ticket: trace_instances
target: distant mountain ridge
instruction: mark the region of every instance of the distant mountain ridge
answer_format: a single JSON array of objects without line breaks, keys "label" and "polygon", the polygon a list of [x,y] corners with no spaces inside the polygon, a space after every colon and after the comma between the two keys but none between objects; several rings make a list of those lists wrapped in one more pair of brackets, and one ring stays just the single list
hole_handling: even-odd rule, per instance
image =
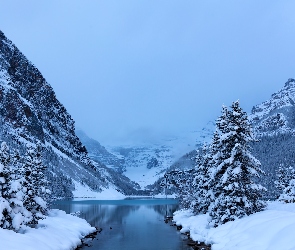
[{"label": "distant mountain ridge", "polygon": [[84,133],[81,129],[77,129],[76,132],[77,135],[83,144],[83,145],[87,145],[87,149],[89,157],[93,160],[97,162],[100,162],[104,164],[109,168],[111,168],[121,173],[123,172],[123,168],[124,160],[119,158],[115,155],[111,153],[103,146],[97,141],[87,136],[85,132]]},{"label": "distant mountain ridge", "polygon": [[194,160],[188,159],[189,154],[185,153],[188,151],[194,150],[204,143],[210,141],[216,125],[211,121],[202,129],[173,137],[158,138],[157,143],[148,143],[139,145],[119,146],[109,146],[105,147],[95,140],[88,137],[83,131],[79,130],[76,132],[82,142],[86,147],[92,160],[98,160],[108,166],[125,175],[131,180],[139,183],[142,189],[154,183],[163,176],[166,171],[181,164],[185,164],[185,168],[193,167]]},{"label": "distant mountain ridge", "polygon": [[89,152],[91,159],[98,160],[109,167],[126,176],[131,180],[138,183],[142,190],[147,185],[152,183],[159,178],[166,168],[167,168],[173,163],[173,155],[170,147],[163,145],[157,145],[135,146],[137,145],[129,146],[119,146],[108,148],[108,150],[95,140],[89,137],[82,131],[76,131],[79,137]]}]

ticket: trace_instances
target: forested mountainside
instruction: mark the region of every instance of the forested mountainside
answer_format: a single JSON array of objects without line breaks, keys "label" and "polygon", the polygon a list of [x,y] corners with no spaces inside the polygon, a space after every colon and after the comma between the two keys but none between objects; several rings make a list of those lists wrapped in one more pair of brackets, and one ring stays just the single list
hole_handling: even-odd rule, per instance
[{"label": "forested mountainside", "polygon": [[[156,194],[163,192],[163,187],[161,187],[161,183],[165,182],[163,174],[164,175],[165,173],[169,173],[176,170],[180,170],[181,171],[191,169],[195,167],[196,162],[195,160],[197,152],[196,150],[192,150],[191,152],[187,153],[174,162],[171,166],[164,171],[162,172],[162,176],[152,184],[147,186],[147,189],[150,190],[151,193]],[[167,194],[171,194],[177,190],[174,188],[169,188],[172,190],[167,191]]]},{"label": "forested mountainside", "polygon": [[[0,30],[0,121],[1,129],[0,133],[1,139],[6,141],[11,149],[17,149],[24,153],[26,144],[40,141],[45,147],[43,155],[44,162],[47,166],[48,170],[46,174],[50,182],[50,187],[54,197],[71,197],[73,190],[83,183],[95,191],[100,191],[104,188],[111,186],[123,193],[126,191],[133,194],[135,185],[102,164],[98,162],[93,162],[88,156],[87,151],[75,133],[74,121],[63,105],[58,101],[52,88],[46,81],[40,72],[17,48],[11,41],[6,38],[4,34]],[[121,179],[124,183],[118,185]]]},{"label": "forested mountainside", "polygon": [[253,153],[257,159],[261,160],[262,168],[265,172],[265,176],[261,178],[261,182],[268,190],[268,197],[274,197],[278,195],[278,193],[274,186],[274,182],[276,179],[276,172],[279,166],[282,165],[286,167],[295,167],[295,105],[295,79],[289,79],[281,90],[271,95],[270,99],[260,104],[253,107],[249,118],[254,130],[254,134],[259,141],[253,144]]}]

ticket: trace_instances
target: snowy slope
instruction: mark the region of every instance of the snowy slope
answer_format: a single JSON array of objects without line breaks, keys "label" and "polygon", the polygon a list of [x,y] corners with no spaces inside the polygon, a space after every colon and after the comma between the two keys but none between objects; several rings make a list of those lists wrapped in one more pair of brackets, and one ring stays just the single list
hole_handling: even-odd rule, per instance
[{"label": "snowy slope", "polygon": [[[94,191],[99,192],[113,186],[122,193],[126,189],[121,187],[125,186],[124,178],[122,178],[107,169],[106,166],[98,162],[93,162],[89,157],[87,151],[75,133],[74,121],[63,105],[58,101],[52,88],[40,72],[17,48],[11,41],[6,38],[0,30],[0,139],[6,141],[11,149],[18,149],[23,156],[26,144],[31,144],[40,141],[44,146],[43,160],[48,169],[46,174],[49,180],[53,197],[71,197],[73,191],[82,186],[76,183],[82,184]],[[116,185],[123,180],[123,185],[119,187]],[[128,186],[127,189],[132,189],[132,186]]]},{"label": "snowy slope", "polygon": [[172,147],[161,145],[147,145],[143,146],[117,147],[110,150],[124,159],[124,164],[123,166],[125,171],[124,174],[132,180],[138,182],[142,189],[147,185],[152,183],[162,175],[163,170],[164,170],[171,165],[175,157],[172,151]]},{"label": "snowy slope", "polygon": [[249,119],[253,125],[256,136],[260,137],[265,135],[270,136],[277,134],[288,133],[294,133],[295,129],[295,124],[293,120],[294,116],[293,112],[295,103],[295,80],[291,78],[285,83],[283,88],[277,92],[271,95],[270,99],[258,105],[254,106],[249,117]]},{"label": "snowy slope", "polygon": [[113,169],[119,172],[122,172],[123,164],[124,164],[124,160],[119,158],[113,154],[112,154],[103,146],[97,141],[87,136],[85,132],[80,129],[76,129],[76,133],[79,138],[81,141],[86,147],[90,158],[97,162],[100,162],[104,164],[108,167]]},{"label": "snowy slope", "polygon": [[[170,168],[175,162],[183,162],[183,155],[187,154],[187,152],[194,150],[205,142],[210,142],[215,127],[213,122],[208,122],[203,129],[183,134],[170,138],[164,138],[161,142],[156,144],[136,145],[120,147],[107,147],[109,151],[121,158],[124,158],[124,169],[127,170],[123,173],[132,180],[138,182],[142,188],[143,188],[154,183],[165,174],[166,170]],[[191,167],[190,165],[185,167]]]}]

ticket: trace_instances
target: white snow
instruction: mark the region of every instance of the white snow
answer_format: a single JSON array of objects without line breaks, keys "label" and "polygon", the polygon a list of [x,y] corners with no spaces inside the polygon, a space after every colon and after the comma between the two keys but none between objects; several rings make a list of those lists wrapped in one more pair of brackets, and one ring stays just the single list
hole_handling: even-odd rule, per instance
[{"label": "white snow", "polygon": [[208,214],[194,216],[189,210],[183,210],[175,212],[173,218],[177,225],[182,225],[182,233],[190,231],[190,235],[193,240],[204,242],[208,244],[212,244],[212,250],[272,250],[279,249],[290,250],[295,249],[295,239],[294,235],[295,229],[295,203],[288,204],[276,202],[269,202],[266,210],[225,224],[214,228],[208,226],[208,222],[210,218]]},{"label": "white snow", "polygon": [[170,165],[164,165],[164,167],[160,167],[148,169],[146,166],[142,164],[137,167],[132,167],[126,168],[126,172],[124,172],[124,175],[128,177],[131,180],[136,182],[140,185],[142,189],[148,185],[150,185],[157,181],[160,178],[164,176],[164,172],[160,170],[164,170]]},{"label": "white snow", "polygon": [[158,194],[151,197],[156,198],[166,199],[164,198],[172,199],[176,199],[177,197],[177,195],[175,194],[167,195],[167,196],[164,194]]},{"label": "white snow", "polygon": [[[50,143],[46,141],[45,142],[45,146],[47,147],[51,147],[52,150],[58,155],[63,158],[68,160],[70,162],[74,164],[80,168],[82,167],[76,162],[69,157],[65,154],[55,147]],[[48,134],[51,138],[52,137],[48,132],[47,130],[43,129],[44,133]],[[62,147],[61,143],[60,146]]]},{"label": "white snow", "polygon": [[273,110],[278,109],[285,107],[292,106],[295,98],[295,83],[292,81],[287,84],[280,90],[276,93],[272,94],[271,98],[268,100],[254,107],[255,111],[254,113],[249,116],[249,120],[258,119],[256,118],[261,119],[272,112]]},{"label": "white snow", "polygon": [[[124,167],[126,170],[124,173],[129,179],[138,183],[143,190],[147,185],[151,185],[164,175],[165,171],[177,160],[186,153],[196,149],[196,144],[201,145],[205,142],[203,141],[210,142],[215,127],[215,123],[209,121],[202,130],[180,133],[177,137],[169,135],[162,135],[158,137],[156,141],[150,140],[138,143],[126,141],[126,144],[121,143],[115,146],[106,146],[106,149],[111,153],[120,159],[125,159]],[[158,165],[148,169],[147,164],[152,159],[157,159]]]},{"label": "white snow", "polygon": [[103,191],[101,192],[96,192],[92,190],[91,189],[91,188],[86,185],[82,185],[81,183],[74,181],[73,181],[75,185],[75,189],[74,192],[73,190],[74,200],[87,200],[85,199],[93,200],[119,200],[124,199],[127,197],[126,196],[119,192],[113,187],[110,186],[108,189],[103,189]]},{"label": "white snow", "polygon": [[90,233],[95,231],[95,228],[91,227],[86,221],[78,217],[67,214],[63,211],[54,209],[55,210],[50,210],[49,216],[46,219],[39,221],[38,228],[31,228],[27,227],[23,233],[17,233],[11,230],[3,229],[0,228],[0,235],[1,249],[26,250],[64,250],[75,249],[75,247],[81,243],[80,239]]}]

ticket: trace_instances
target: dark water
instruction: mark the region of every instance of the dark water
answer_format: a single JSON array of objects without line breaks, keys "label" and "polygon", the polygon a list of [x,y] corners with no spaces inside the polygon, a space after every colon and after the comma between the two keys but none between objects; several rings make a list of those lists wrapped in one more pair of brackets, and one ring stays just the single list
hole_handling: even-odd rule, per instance
[{"label": "dark water", "polygon": [[173,212],[178,208],[177,200],[153,199],[135,199],[133,200],[105,201],[59,201],[51,207],[64,210],[68,213],[81,212],[80,217],[85,219],[93,226],[102,228],[102,232],[98,233],[96,238],[88,243],[90,247],[85,246],[81,249],[118,250],[189,250],[186,237],[182,235],[172,226],[170,222],[164,223],[164,216],[172,216]]}]

